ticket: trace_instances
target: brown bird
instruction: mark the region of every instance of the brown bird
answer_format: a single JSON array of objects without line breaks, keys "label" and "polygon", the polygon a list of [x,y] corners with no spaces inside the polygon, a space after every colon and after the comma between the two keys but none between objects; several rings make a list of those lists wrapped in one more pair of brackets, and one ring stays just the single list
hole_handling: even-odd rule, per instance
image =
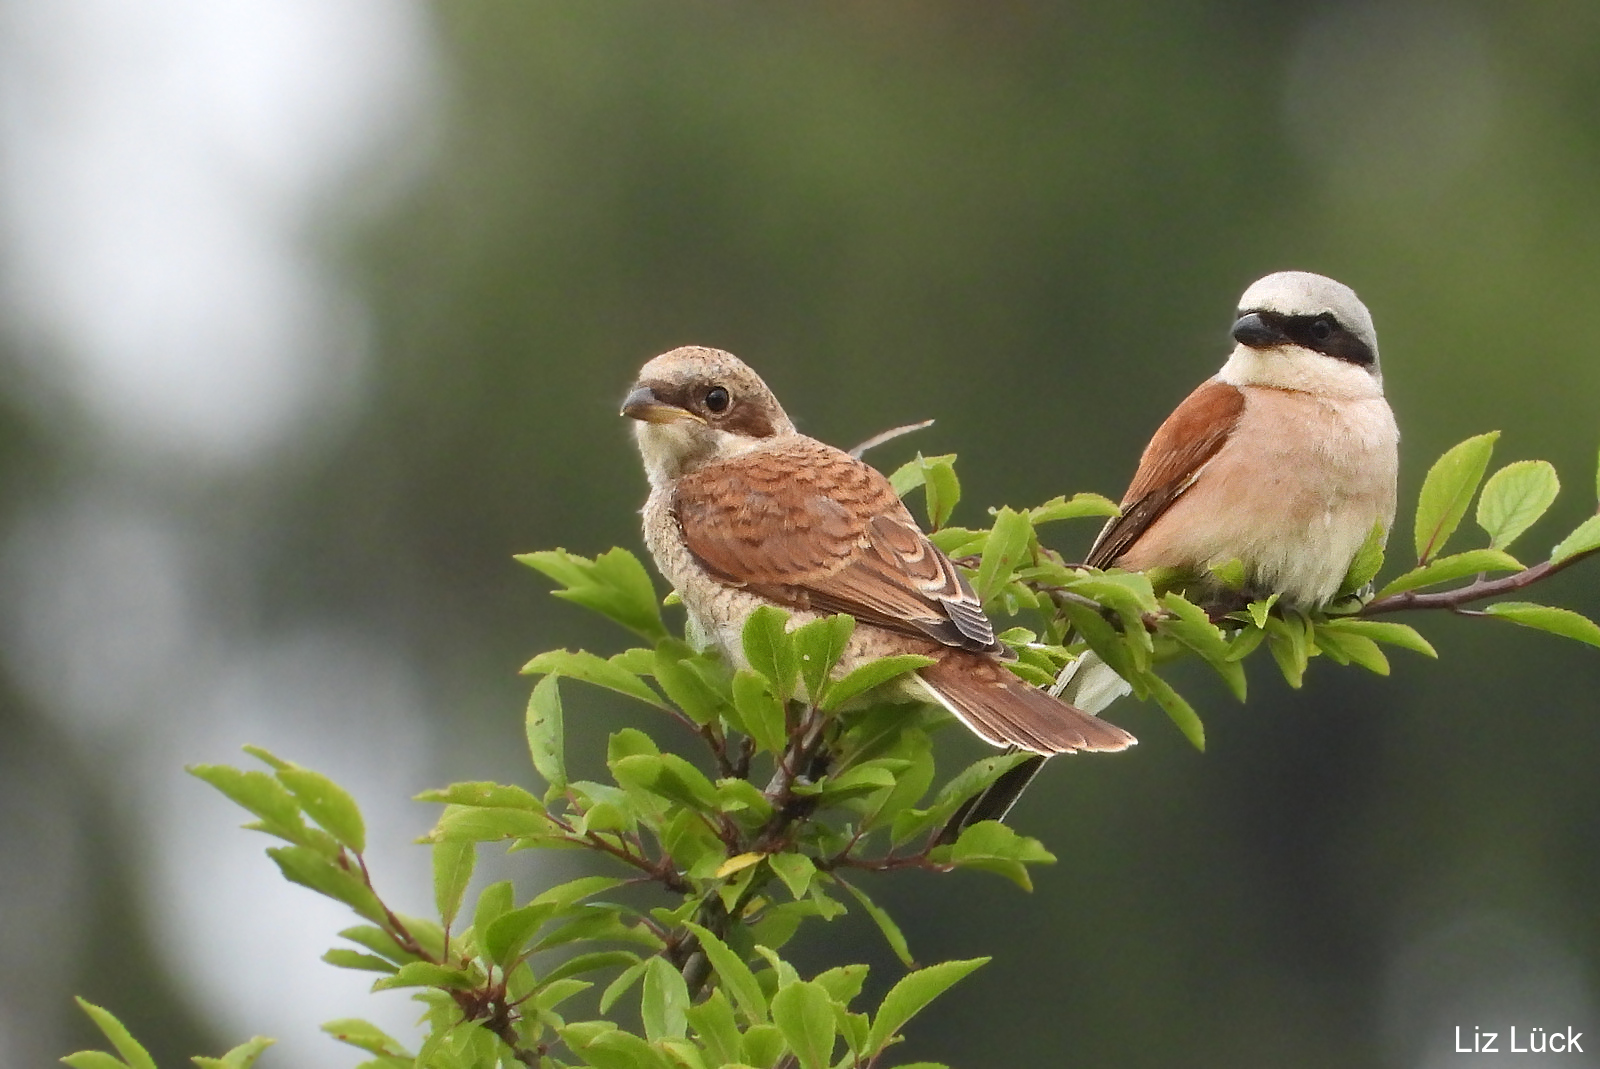
[{"label": "brown bird", "polygon": [[652,490],[643,510],[645,540],[659,568],[681,597],[693,628],[737,666],[745,666],[740,633],[750,614],[762,604],[784,607],[794,626],[830,613],[849,613],[858,624],[837,672],[846,672],[869,660],[894,654],[921,654],[938,660],[897,684],[906,696],[942,705],[984,741],[1041,754],[1123,750],[1136,741],[1127,732],[1052,697],[1015,676],[1001,663],[1005,652],[970,586],[950,560],[928,540],[882,473],[840,450],[799,433],[761,377],[729,352],[685,346],[648,361],[621,412],[638,421],[635,434]]},{"label": "brown bird", "polygon": [[[1211,570],[1237,559],[1245,568],[1243,597],[1262,598],[1277,593],[1282,604],[1315,609],[1333,598],[1375,525],[1387,533],[1395,514],[1399,431],[1384,395],[1375,331],[1369,311],[1350,288],[1322,275],[1294,271],[1271,274],[1252,284],[1241,297],[1231,335],[1236,344],[1220,372],[1193,391],[1156,431],[1122,500],[1122,514],[1107,523],[1087,557],[1089,566],[1137,571],[1168,568],[1208,597],[1239,596],[1222,590]],[[1089,652],[1068,668],[1060,689],[1082,708],[1098,713],[1131,688],[1101,660]],[[1016,767],[956,819],[961,825],[1003,817],[1042,762],[1030,761]]]}]

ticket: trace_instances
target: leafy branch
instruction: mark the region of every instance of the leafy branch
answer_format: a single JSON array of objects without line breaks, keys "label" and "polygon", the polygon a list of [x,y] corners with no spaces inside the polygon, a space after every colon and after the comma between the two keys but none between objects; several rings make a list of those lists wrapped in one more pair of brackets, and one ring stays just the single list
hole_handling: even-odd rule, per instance
[{"label": "leafy branch", "polygon": [[[742,632],[742,667],[688,644],[666,623],[654,582],[635,555],[617,548],[591,559],[555,549],[518,558],[556,582],[555,596],[606,616],[642,643],[610,656],[556,649],[533,658],[524,736],[540,787],[469,781],[422,793],[417,800],[443,807],[430,834],[436,919],[402,916],[382,901],[367,865],[365,824],[354,800],[326,776],[251,747],[264,770],[205,764],[190,770],[254,816],[248,827],[280,841],[267,852],[286,879],[347,905],[361,920],[323,960],[376,975],[374,989],[409,988],[425,1009],[426,1038],[415,1052],[363,1020],[330,1021],[325,1030],[369,1055],[362,1069],[595,1066],[599,1069],[886,1069],[908,1021],[987,958],[918,967],[900,927],[855,881],[855,872],[983,870],[1030,888],[1028,866],[1055,860],[1042,844],[994,821],[976,823],[947,845],[937,835],[960,806],[1022,760],[1022,755],[992,755],[939,782],[932,735],[950,721],[941,710],[897,699],[888,683],[930,662],[908,655],[838,670],[855,622],[845,615],[796,623],[775,607],[754,612]],[[951,456],[917,457],[890,478],[902,496],[921,489],[934,542],[958,561],[1018,656],[1011,669],[1041,687],[1090,649],[1126,679],[1137,698],[1156,702],[1197,747],[1205,745],[1201,717],[1165,678],[1170,664],[1192,656],[1211,666],[1239,701],[1247,696],[1246,660],[1263,647],[1295,688],[1316,656],[1387,675],[1385,644],[1436,657],[1433,646],[1411,626],[1373,617],[1426,608],[1493,617],[1600,645],[1600,626],[1568,609],[1511,601],[1465,607],[1526,589],[1600,551],[1600,516],[1592,516],[1529,568],[1508,551],[1554,503],[1560,484],[1548,463],[1516,461],[1485,478],[1496,434],[1452,448],[1429,472],[1415,513],[1416,566],[1370,593],[1384,561],[1384,532],[1376,529],[1352,565],[1338,599],[1309,613],[1252,594],[1239,561],[1202,578],[1097,570],[1070,563],[1039,538],[1050,523],[1116,514],[1109,499],[1085,493],[1028,509],[996,508],[986,529],[950,525],[962,493]],[[842,963],[805,979],[780,953],[812,921],[828,922],[855,907],[869,916],[906,970],[872,1012],[856,1009],[868,967]],[[639,704],[682,744],[667,748],[636,726],[609,737],[603,779],[579,778],[566,762],[564,683],[604,688]],[[466,908],[480,848],[497,843],[510,849],[586,850],[603,869],[522,899],[510,880],[485,885]],[[76,1069],[155,1069],[148,1055],[109,1012],[84,1004],[118,1054],[84,1051],[64,1059]],[[218,1059],[195,1059],[205,1069],[249,1069],[269,1041],[255,1038]],[[1474,501],[1488,546],[1444,554]]]}]

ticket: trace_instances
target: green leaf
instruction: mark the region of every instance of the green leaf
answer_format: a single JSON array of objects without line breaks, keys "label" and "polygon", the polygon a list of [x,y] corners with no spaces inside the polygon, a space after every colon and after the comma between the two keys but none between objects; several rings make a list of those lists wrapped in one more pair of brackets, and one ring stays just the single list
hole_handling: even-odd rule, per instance
[{"label": "green leaf", "polygon": [[289,834],[283,834],[273,829],[304,830],[300,807],[288,790],[273,774],[260,771],[245,771],[226,765],[198,764],[187,766],[187,771],[217,789],[227,797],[262,820],[264,830],[302,845],[310,845]]},{"label": "green leaf", "polygon": [[659,757],[660,753],[659,747],[649,735],[638,729],[629,727],[613,733],[608,740],[606,761],[610,767],[626,757],[641,755]]},{"label": "green leaf", "polygon": [[745,1067],[774,1067],[787,1049],[781,1032],[775,1025],[763,1024],[748,1028],[741,1041],[743,1061],[722,1067],[722,1069],[741,1069]]},{"label": "green leaf", "polygon": [[1271,617],[1266,620],[1267,641],[1269,649],[1289,685],[1296,690],[1302,687],[1304,674],[1313,648],[1311,641],[1311,623],[1297,612],[1290,612],[1281,617]]},{"label": "green leaf", "polygon": [[930,527],[937,530],[946,524],[960,498],[960,486],[953,467],[956,458],[954,454],[926,457],[919,453],[915,459],[901,466],[890,477],[891,484],[899,496],[904,497],[918,487],[923,487]]},{"label": "green leaf", "polygon": [[812,980],[824,988],[831,999],[845,1007],[858,996],[868,975],[868,966],[864,964],[851,964],[831,968],[816,975]]},{"label": "green leaf", "polygon": [[817,619],[795,629],[791,634],[794,649],[799,659],[800,673],[810,700],[819,704],[825,696],[831,672],[845,652],[855,626],[854,618],[841,614]]},{"label": "green leaf", "polygon": [[293,794],[307,816],[331,834],[339,843],[357,854],[364,853],[365,841],[364,824],[358,808],[352,797],[329,778],[314,771],[296,766],[278,771],[277,777]]},{"label": "green leaf", "polygon": [[541,680],[534,687],[527,707],[526,722],[526,733],[533,766],[555,792],[564,791],[568,782],[564,762],[563,709],[556,676],[551,675]]},{"label": "green leaf", "polygon": [[673,703],[698,725],[705,725],[714,722],[726,709],[726,703],[701,675],[684,663],[684,659],[672,655],[664,649],[653,653],[653,674],[657,683]]},{"label": "green leaf", "polygon": [[1266,634],[1264,627],[1252,626],[1240,628],[1229,644],[1228,660],[1237,662],[1241,661],[1250,654],[1254,652],[1265,638]]},{"label": "green leaf", "polygon": [[[78,996],[75,1000],[79,1006],[92,1020],[128,1066],[134,1069],[156,1069],[155,1062],[146,1050],[112,1013]],[[80,1062],[86,1067],[93,1062]],[[88,1055],[99,1052],[81,1052]],[[72,1055],[76,1058],[81,1055]]]},{"label": "green leaf", "polygon": [[832,1000],[824,987],[814,982],[799,982],[781,987],[773,997],[771,1007],[773,1020],[783,1034],[784,1039],[799,1061],[801,1069],[828,1069],[836,1042],[836,1023]]},{"label": "green leaf", "polygon": [[107,1053],[100,1051],[81,1051],[63,1057],[60,1061],[73,1069],[127,1069],[127,1063]]},{"label": "green leaf", "polygon": [[936,848],[932,855],[935,861],[946,860],[955,866],[993,872],[1011,880],[1028,892],[1033,889],[1026,863],[1050,863],[1057,859],[1036,839],[1020,835],[1011,828],[997,821],[987,820],[966,827],[953,845]]},{"label": "green leaf", "polygon": [[511,910],[514,904],[514,887],[510,880],[501,880],[490,884],[482,889],[479,893],[474,912],[473,926],[481,944],[483,936],[497,919]]},{"label": "green leaf", "polygon": [[267,852],[279,867],[285,878],[349,906],[367,920],[380,924],[385,922],[386,912],[375,894],[361,879],[348,869],[337,865],[314,851],[300,846],[270,847]]},{"label": "green leaf", "polygon": [[654,809],[657,817],[664,801],[654,800],[644,793],[587,781],[577,781],[569,786],[569,791],[576,801],[576,810],[582,814],[572,830],[580,836],[595,832],[611,832],[632,833],[643,809]]},{"label": "green leaf", "polygon": [[714,989],[707,998],[687,1010],[688,1022],[707,1049],[715,1064],[724,1066],[737,1061],[740,1054],[740,1034],[731,1003],[721,989]]},{"label": "green leaf", "polygon": [[896,770],[906,767],[906,762],[898,759],[878,759],[850,767],[837,774],[828,777],[818,785],[824,798],[831,804],[853,795],[867,794],[880,789],[893,788],[896,784]]},{"label": "green leaf", "polygon": [[877,926],[898,959],[909,968],[915,965],[906,938],[898,925],[885,910],[875,904],[867,895],[854,885],[834,875],[832,879],[854,897]]},{"label": "green leaf", "polygon": [[1318,625],[1318,633],[1329,630],[1342,634],[1359,635],[1378,642],[1401,647],[1437,659],[1438,654],[1431,644],[1409,625],[1363,619],[1341,617],[1324,621]]},{"label": "green leaf", "polygon": [[456,969],[428,962],[413,962],[401,967],[394,976],[384,978],[374,982],[373,991],[413,987],[425,987],[465,991],[474,989],[481,981],[481,977],[466,969]]},{"label": "green leaf", "polygon": [[377,1055],[410,1059],[411,1055],[398,1042],[371,1023],[360,1019],[341,1019],[322,1024],[321,1029],[339,1041]]},{"label": "green leaf", "polygon": [[1158,612],[1159,608],[1150,578],[1142,573],[1112,571],[1104,573],[1076,572],[1065,585],[1075,593],[1094,599],[1117,613],[1122,619],[1125,630],[1136,630],[1142,634],[1144,628],[1142,618],[1144,614]]},{"label": "green leaf", "polygon": [[1445,545],[1460,523],[1484,474],[1500,431],[1494,431],[1468,439],[1447,451],[1430,469],[1419,496],[1415,526],[1415,546],[1419,564],[1425,564]]},{"label": "green leaf", "polygon": [[790,614],[774,606],[763,605],[751,613],[744,626],[742,633],[743,650],[751,669],[767,679],[780,700],[785,702],[793,695],[799,672],[799,662],[791,637],[786,630]]},{"label": "green leaf", "polygon": [[552,1010],[561,1003],[593,987],[591,982],[568,978],[541,983],[531,1001],[534,1008],[541,1011]]},{"label": "green leaf", "polygon": [[928,537],[933,545],[948,556],[957,559],[968,556],[981,554],[988,541],[989,531],[975,531],[968,528],[956,526],[947,526],[938,530],[929,532]]},{"label": "green leaf", "polygon": [[613,548],[592,561],[560,549],[517,555],[516,559],[562,584],[565,589],[554,591],[554,596],[582,605],[607,617],[654,643],[668,635],[661,618],[653,581],[636,556],[622,548]]},{"label": "green leaf", "polygon": [[608,1014],[612,1006],[628,989],[642,977],[647,963],[643,961],[639,961],[619,974],[603,992],[598,1005],[599,1013]]},{"label": "green leaf", "polygon": [[595,895],[630,882],[619,877],[601,876],[583,876],[547,889],[532,899],[532,904],[542,904],[551,903],[562,909]]},{"label": "green leaf", "polygon": [[953,463],[957,457],[953,454],[925,457],[919,452],[916,457],[902,465],[889,475],[889,480],[897,495],[903,498],[912,491],[925,485],[927,467],[944,463]]},{"label": "green leaf", "polygon": [[718,807],[723,813],[740,814],[750,820],[763,822],[771,817],[773,810],[771,803],[761,791],[747,780],[736,778],[727,778],[716,781]]},{"label": "green leaf", "polygon": [[1583,615],[1570,610],[1524,602],[1500,602],[1484,608],[1486,614],[1506,619],[1523,626],[1544,631],[1600,647],[1600,626]]},{"label": "green leaf", "polygon": [[975,796],[1012,768],[1031,758],[1025,750],[983,758],[972,763],[941,787],[926,810],[903,809],[891,814],[893,818],[891,838],[897,846],[934,826],[944,824],[966,800]]},{"label": "green leaf", "polygon": [[1127,637],[1116,629],[1097,610],[1071,602],[1061,605],[1061,610],[1077,633],[1087,642],[1096,655],[1132,686],[1135,694],[1142,698],[1148,694],[1144,681],[1149,660],[1148,653],[1137,637]]},{"label": "green leaf", "polygon": [[487,957],[504,971],[509,971],[522,954],[524,948],[540,929],[557,911],[554,903],[531,904],[501,913],[485,928],[476,928],[480,948]]},{"label": "green leaf", "polygon": [[338,968],[392,974],[398,969],[396,964],[375,955],[362,953],[342,948],[332,948],[322,955],[322,961]]},{"label": "green leaf", "polygon": [[975,590],[980,602],[987,604],[1009,583],[1016,569],[1030,559],[1030,550],[1034,536],[1029,513],[1016,511],[1002,506],[995,514],[995,520],[974,583]]},{"label": "green leaf", "polygon": [[578,1049],[586,1061],[597,1069],[672,1069],[666,1058],[643,1039],[630,1033],[614,1029],[600,1034]]},{"label": "green leaf", "polygon": [[936,663],[934,658],[913,654],[906,654],[880,658],[862,665],[830,684],[821,707],[826,711],[836,710],[851,700],[872,689],[898,677]]},{"label": "green leaf", "polygon": [[1175,591],[1163,595],[1162,603],[1173,616],[1161,622],[1161,629],[1194,651],[1221,676],[1236,698],[1241,702],[1245,700],[1247,691],[1246,675],[1242,666],[1230,658],[1231,649],[1227,638],[1220,628],[1213,624],[1205,610],[1188,601]]},{"label": "green leaf", "polygon": [[1157,702],[1188,741],[1198,750],[1203,752],[1205,748],[1204,724],[1189,702],[1180,695],[1167,683],[1152,673],[1145,678],[1152,698]]},{"label": "green leaf", "polygon": [[1257,629],[1265,629],[1272,609],[1279,599],[1280,594],[1274,593],[1265,599],[1252,602],[1246,607],[1251,620]]},{"label": "green leaf", "polygon": [[787,729],[784,706],[772,692],[770,683],[766,677],[747,669],[741,669],[734,674],[732,689],[735,708],[747,732],[765,752],[781,753],[787,744]]},{"label": "green leaf", "polygon": [[264,748],[252,745],[244,745],[241,750],[256,757],[275,771],[280,771],[290,768],[295,767],[292,763],[280,758]]},{"label": "green leaf", "polygon": [[1555,468],[1547,462],[1540,460],[1516,461],[1500,469],[1484,485],[1476,513],[1477,522],[1491,537],[1491,548],[1504,549],[1541,517],[1559,494],[1559,481]]},{"label": "green leaf", "polygon": [[1437,557],[1427,564],[1404,574],[1391,581],[1377,594],[1380,598],[1427,586],[1451,581],[1484,572],[1511,572],[1524,570],[1524,566],[1509,554],[1497,549],[1479,549],[1442,557]]},{"label": "green leaf", "polygon": [[1244,588],[1247,578],[1246,570],[1242,559],[1235,557],[1213,566],[1209,569],[1212,575],[1227,589],[1231,591],[1239,591]]},{"label": "green leaf", "polygon": [[704,811],[716,810],[719,798],[716,789],[705,775],[682,757],[671,753],[655,755],[637,755],[621,759],[613,765],[613,772],[620,785],[649,790],[671,801]]},{"label": "green leaf", "polygon": [[895,773],[892,789],[885,791],[871,801],[869,811],[860,824],[863,829],[872,829],[894,820],[912,810],[929,788],[936,773],[931,741],[923,732],[907,732],[898,750],[904,754],[910,763]]},{"label": "green leaf", "polygon": [[425,837],[425,841],[434,843],[451,842],[473,843],[518,838],[535,838],[556,833],[556,828],[544,813],[523,809],[451,806],[446,809],[432,831]]},{"label": "green leaf", "polygon": [[1374,524],[1365,541],[1354,557],[1340,587],[1339,594],[1348,594],[1361,591],[1374,581],[1384,562],[1387,531],[1381,521]]},{"label": "green leaf", "polygon": [[434,903],[438,908],[438,919],[450,926],[461,906],[461,897],[467,893],[467,882],[472,879],[472,869],[478,858],[477,844],[468,842],[434,842]]},{"label": "green leaf", "polygon": [[951,986],[992,959],[983,957],[975,959],[948,961],[912,972],[897,982],[885,996],[873,1020],[868,1045],[873,1055],[878,1054],[893,1040],[908,1021]]},{"label": "green leaf", "polygon": [[630,951],[620,950],[592,952],[578,955],[568,959],[542,977],[541,983],[552,983],[559,980],[589,972],[621,966],[631,967],[642,962],[638,955]]},{"label": "green leaf", "polygon": [[1335,630],[1323,624],[1316,628],[1314,637],[1317,647],[1341,664],[1354,663],[1378,675],[1386,676],[1390,674],[1390,665],[1388,659],[1374,641],[1364,636]]},{"label": "green leaf", "polygon": [[522,787],[480,781],[456,783],[441,789],[431,789],[414,796],[415,801],[464,806],[517,808],[542,812],[544,807],[535,796]]},{"label": "green leaf", "polygon": [[764,1023],[767,1019],[767,1002],[759,984],[747,964],[725,943],[706,928],[688,921],[684,926],[693,932],[716,973],[720,984],[749,1023],[753,1025]]},{"label": "green leaf", "polygon": [[782,881],[795,899],[800,899],[805,895],[816,872],[815,864],[810,857],[799,853],[785,852],[769,855],[767,860],[773,871]]},{"label": "green leaf", "polygon": [[1588,519],[1552,549],[1551,564],[1559,564],[1577,555],[1600,549],[1600,514]]},{"label": "green leaf", "polygon": [[1113,517],[1121,515],[1121,509],[1116,503],[1101,495],[1093,493],[1077,493],[1070,500],[1060,496],[1030,510],[1030,519],[1034,526],[1044,523],[1086,517]]},{"label": "green leaf", "polygon": [[274,1039],[257,1036],[235,1047],[219,1058],[213,1058],[197,1056],[190,1059],[201,1069],[250,1069],[265,1050],[274,1044]]},{"label": "green leaf", "polygon": [[961,497],[960,482],[954,470],[955,455],[948,455],[928,461],[924,488],[925,500],[930,528],[937,531],[949,521]]},{"label": "green leaf", "polygon": [[614,662],[585,651],[552,650],[539,655],[522,667],[521,673],[527,675],[555,675],[568,677],[612,690],[663,710],[671,709],[640,677]]},{"label": "green leaf", "polygon": [[681,1039],[687,1035],[687,1010],[691,1001],[684,977],[663,958],[654,956],[646,964],[641,1000],[641,1014],[647,1038],[652,1042],[659,1042],[665,1039]]},{"label": "green leaf", "polygon": [[401,948],[392,935],[383,929],[374,925],[360,925],[340,931],[339,936],[365,948],[397,965],[420,959],[417,955]]}]

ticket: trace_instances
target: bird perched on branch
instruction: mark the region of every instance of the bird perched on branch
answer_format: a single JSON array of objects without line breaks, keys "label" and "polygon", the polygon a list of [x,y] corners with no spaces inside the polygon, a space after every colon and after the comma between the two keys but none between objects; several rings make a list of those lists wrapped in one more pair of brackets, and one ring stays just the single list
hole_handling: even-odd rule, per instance
[{"label": "bird perched on branch", "polygon": [[971,588],[950,560],[928,540],[882,474],[849,454],[799,433],[763,380],[737,357],[715,349],[684,346],[645,363],[621,413],[638,421],[634,431],[651,487],[643,512],[645,540],[661,572],[676,589],[696,626],[734,665],[745,665],[740,635],[745,622],[759,605],[777,605],[789,611],[795,625],[831,613],[849,613],[858,622],[838,671],[887,655],[921,654],[936,662],[900,679],[910,697],[938,703],[991,745],[1009,745],[1038,754],[1123,750],[1134,743],[1133,736],[1022,681],[1002,664],[1005,652]]},{"label": "bird perched on branch", "polygon": [[[1245,570],[1242,597],[1252,599],[1278,594],[1282,604],[1313,609],[1331,600],[1376,525],[1386,534],[1395,514],[1399,433],[1383,390],[1376,335],[1369,311],[1350,288],[1325,276],[1291,270],[1265,276],[1243,292],[1231,333],[1236,346],[1219,372],[1192,392],[1156,431],[1121,502],[1122,514],[1106,523],[1085,562],[1091,566],[1142,571],[1167,568],[1204,595],[1227,596],[1212,570],[1237,560]],[[1088,652],[1070,668],[1062,692],[1082,708],[1097,713],[1130,689],[1102,660]],[[1011,770],[954,821],[948,833],[981,819],[1001,819],[1043,762],[1027,761]]]}]

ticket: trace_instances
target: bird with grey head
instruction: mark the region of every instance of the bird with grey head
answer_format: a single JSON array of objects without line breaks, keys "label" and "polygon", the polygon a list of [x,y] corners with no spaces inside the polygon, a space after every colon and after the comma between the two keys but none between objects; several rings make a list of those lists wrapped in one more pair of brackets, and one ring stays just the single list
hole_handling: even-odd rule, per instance
[{"label": "bird with grey head", "polygon": [[[1266,275],[1244,290],[1231,331],[1233,347],[1220,371],[1193,391],[1156,430],[1121,501],[1121,514],[1107,523],[1084,561],[1092,567],[1164,572],[1203,600],[1243,602],[1276,594],[1282,605],[1313,609],[1336,596],[1355,558],[1376,528],[1386,538],[1396,509],[1399,431],[1384,392],[1376,334],[1368,308],[1347,285],[1303,270]],[[1056,690],[1087,712],[1098,713],[1131,689],[1103,660],[1088,652],[1065,670]],[[1043,762],[1041,757],[1019,765],[953,819],[945,837],[981,819],[1002,819]],[[1242,590],[1225,590],[1215,571],[1236,561],[1243,568]]]}]

